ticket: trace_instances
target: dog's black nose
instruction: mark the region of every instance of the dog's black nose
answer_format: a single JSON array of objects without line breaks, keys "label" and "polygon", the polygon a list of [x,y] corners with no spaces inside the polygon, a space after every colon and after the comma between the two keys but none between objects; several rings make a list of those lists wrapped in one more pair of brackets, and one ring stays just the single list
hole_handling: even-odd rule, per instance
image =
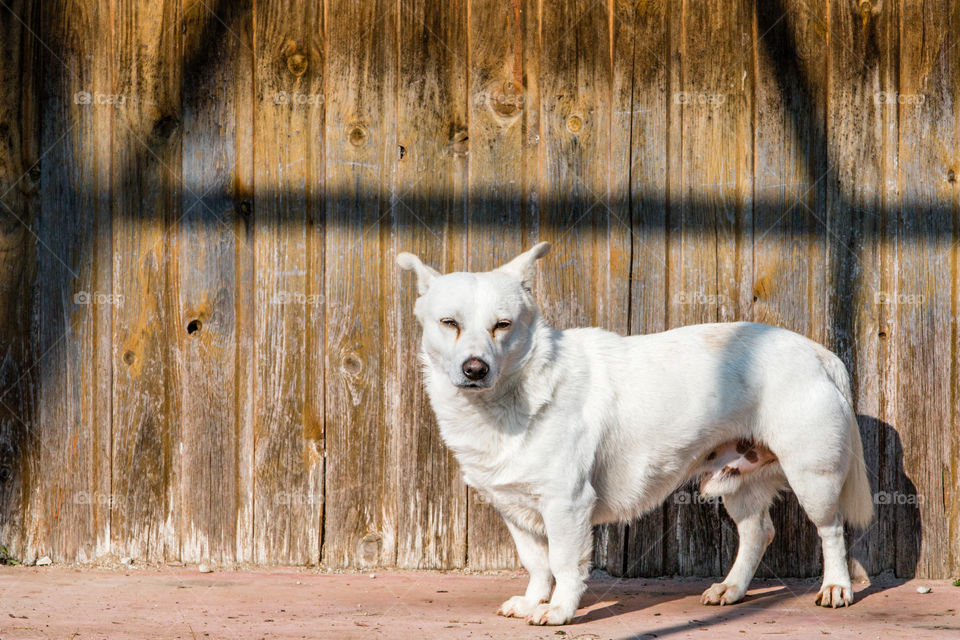
[{"label": "dog's black nose", "polygon": [[473,357],[465,361],[462,366],[462,370],[467,379],[475,381],[483,379],[489,373],[489,365],[481,359]]}]

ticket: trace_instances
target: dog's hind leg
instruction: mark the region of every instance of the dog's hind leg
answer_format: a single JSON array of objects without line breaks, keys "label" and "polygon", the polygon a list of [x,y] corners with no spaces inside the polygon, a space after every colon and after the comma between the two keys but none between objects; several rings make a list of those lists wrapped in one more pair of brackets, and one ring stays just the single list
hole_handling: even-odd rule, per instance
[{"label": "dog's hind leg", "polygon": [[512,597],[501,605],[498,613],[503,616],[525,618],[530,615],[539,604],[548,600],[550,596],[553,584],[553,578],[550,568],[547,541],[545,537],[537,536],[518,527],[510,521],[505,519],[508,528],[514,540],[518,555],[524,567],[530,575],[525,595]]},{"label": "dog's hind leg", "polygon": [[723,605],[735,603],[743,597],[767,547],[774,537],[774,527],[769,515],[769,506],[777,491],[777,484],[761,481],[743,485],[735,492],[723,497],[725,508],[737,526],[739,541],[736,559],[726,578],[722,582],[711,585],[701,596],[701,603],[707,605]]}]

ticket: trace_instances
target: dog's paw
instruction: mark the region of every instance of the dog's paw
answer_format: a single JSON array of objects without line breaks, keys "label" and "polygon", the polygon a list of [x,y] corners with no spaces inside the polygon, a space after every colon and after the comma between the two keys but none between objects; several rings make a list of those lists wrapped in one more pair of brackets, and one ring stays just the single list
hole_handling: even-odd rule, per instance
[{"label": "dog's paw", "polygon": [[830,585],[824,584],[820,589],[816,597],[816,604],[823,607],[834,608],[848,606],[853,603],[853,592],[852,587],[848,586]]},{"label": "dog's paw", "polygon": [[735,585],[730,585],[723,583],[715,583],[705,590],[701,596],[701,604],[706,605],[722,605],[732,604],[741,600],[744,594],[745,590]]},{"label": "dog's paw", "polygon": [[527,617],[527,623],[534,625],[562,625],[567,624],[573,619],[574,611],[569,611],[566,609],[548,604],[539,604],[533,611],[531,615]]},{"label": "dog's paw", "polygon": [[525,618],[531,615],[534,610],[539,603],[527,598],[524,596],[514,596],[503,603],[500,607],[497,613],[502,616],[509,617]]}]

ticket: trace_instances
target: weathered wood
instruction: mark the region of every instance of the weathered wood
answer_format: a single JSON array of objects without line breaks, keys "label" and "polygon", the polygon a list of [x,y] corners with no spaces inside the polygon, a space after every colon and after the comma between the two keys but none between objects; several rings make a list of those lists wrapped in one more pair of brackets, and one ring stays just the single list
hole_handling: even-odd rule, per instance
[{"label": "weathered wood", "polygon": [[[538,71],[539,65],[539,6],[531,1],[516,2],[506,9],[500,2],[482,0],[470,4],[470,58],[471,65],[469,106],[470,182],[469,269],[491,269],[511,259],[536,240],[536,194],[539,175],[537,160],[539,121]],[[499,514],[474,491],[470,489],[468,506],[468,563],[474,569],[510,568],[519,566],[514,544]],[[500,227],[516,230],[507,234],[495,233]]]},{"label": "weathered wood", "polygon": [[113,223],[112,245],[113,291],[117,297],[112,320],[113,417],[111,548],[114,553],[144,560],[178,559],[179,555],[180,513],[180,432],[176,398],[175,333],[187,331],[175,309],[171,279],[172,261],[169,232],[180,214],[181,121],[180,100],[179,30],[165,27],[181,19],[179,3],[160,3],[152,5],[127,4],[114,7],[113,93],[124,98],[114,112],[112,153]]},{"label": "weathered wood", "polygon": [[[867,470],[873,486],[883,483],[882,469],[891,444],[883,421],[889,420],[881,393],[890,358],[897,355],[890,350],[884,308],[876,302],[892,283],[885,282],[881,251],[882,221],[888,218],[885,202],[891,194],[887,188],[895,176],[896,150],[896,110],[886,109],[881,96],[896,91],[896,61],[895,6],[872,7],[868,2],[857,7],[845,2],[832,2],[829,7],[829,44],[827,127],[829,134],[826,232],[828,245],[826,271],[828,291],[827,316],[829,327],[827,346],[837,352],[851,371],[857,413],[862,414],[861,426]],[[851,538],[853,554],[865,558],[867,567],[882,565],[884,539],[870,539],[888,517],[888,511],[880,507],[874,527]]]},{"label": "weathered wood", "polygon": [[254,241],[256,285],[255,332],[257,371],[254,441],[254,560],[263,563],[318,563],[320,559],[323,498],[323,430],[322,369],[317,358],[309,359],[314,369],[308,370],[307,343],[316,348],[320,325],[316,307],[322,303],[313,282],[325,276],[310,251],[324,251],[315,228],[325,171],[323,100],[324,92],[324,28],[322,7],[313,4],[303,12],[292,12],[284,2],[257,2],[254,17],[256,49],[254,127],[256,161],[254,168]]},{"label": "weathered wood", "polygon": [[326,115],[326,212],[327,230],[325,270],[327,371],[325,416],[327,453],[324,531],[324,564],[337,567],[343,566],[392,564],[397,558],[397,487],[393,485],[392,435],[384,411],[384,379],[393,373],[382,359],[385,334],[382,269],[396,270],[394,265],[384,263],[387,224],[381,221],[389,214],[391,183],[399,156],[396,134],[397,5],[379,1],[345,6],[327,14]]},{"label": "weathered wood", "polygon": [[[826,50],[822,45],[827,36],[826,5],[810,6],[801,0],[787,0],[757,4],[755,33],[761,37],[754,43],[757,74],[754,111],[755,195],[752,290],[752,319],[792,330],[821,341],[825,333],[822,305],[826,295],[826,281],[819,269],[824,259],[823,232],[827,175],[826,158]],[[821,571],[817,533],[793,495],[789,492],[770,509],[777,534],[758,570],[758,576],[812,575]],[[724,572],[733,564],[737,546],[736,527],[725,516]]]},{"label": "weathered wood", "polygon": [[238,90],[253,59],[249,35],[250,14],[241,2],[214,7],[215,17],[203,6],[186,1],[181,5],[184,63],[182,106],[182,173],[180,216],[173,229],[178,315],[178,326],[189,328],[177,332],[181,451],[181,560],[189,562],[211,561],[231,564],[236,558],[238,497],[243,489],[237,485],[238,418],[237,411],[237,320],[236,316],[237,246],[234,218],[240,210],[233,171],[238,165],[238,155],[252,150],[237,147],[237,102],[250,99]]},{"label": "weathered wood", "polygon": [[39,86],[39,44],[29,31],[38,29],[39,3],[22,0],[0,8],[0,144],[0,542],[14,558],[24,556],[23,521],[29,494],[28,458],[31,454],[31,425],[36,425],[37,380],[33,369],[37,357],[31,345],[31,318],[34,302],[34,286],[38,265],[38,244],[35,236],[38,208],[40,137]]},{"label": "weathered wood", "polygon": [[40,208],[37,232],[38,285],[35,316],[38,324],[31,349],[37,357],[38,404],[28,448],[22,452],[32,466],[27,473],[31,479],[24,556],[27,561],[45,553],[56,559],[91,559],[107,542],[111,493],[109,463],[110,406],[103,399],[109,396],[109,332],[112,297],[109,270],[109,244],[97,241],[109,235],[110,141],[96,134],[109,128],[113,108],[97,103],[97,95],[112,93],[107,67],[83,64],[90,56],[107,57],[111,49],[103,3],[86,2],[78,4],[44,6],[39,27],[49,41],[39,76],[43,82],[41,147],[46,151],[39,159]]},{"label": "weathered wood", "polygon": [[444,446],[424,392],[421,368],[418,364],[419,334],[412,312],[417,290],[413,278],[400,272],[389,259],[401,251],[411,251],[442,271],[463,270],[466,256],[466,226],[465,213],[468,153],[467,110],[467,3],[452,3],[442,0],[401,3],[399,17],[399,50],[408,53],[399,57],[399,75],[410,80],[399,84],[397,97],[396,150],[396,183],[391,201],[393,252],[385,255],[384,300],[390,300],[383,353],[385,417],[393,437],[391,463],[398,496],[396,565],[409,568],[442,568],[463,566],[466,560],[467,528],[466,491],[453,456]]},{"label": "weathered wood", "polygon": [[949,505],[958,499],[956,455],[951,458],[952,410],[957,378],[950,373],[956,318],[954,279],[957,247],[955,243],[957,147],[957,71],[960,55],[957,45],[957,9],[945,0],[925,0],[901,4],[899,20],[899,85],[895,100],[884,100],[884,113],[898,120],[898,189],[903,202],[899,218],[895,294],[883,300],[897,328],[894,336],[897,352],[897,411],[894,424],[900,432],[903,451],[903,474],[894,490],[895,499],[877,509],[897,512],[896,568],[900,575],[954,574],[960,564],[956,554],[957,542],[946,537]]},{"label": "weathered wood", "polygon": [[[669,2],[634,3],[619,0],[613,4],[613,49],[614,71],[610,165],[612,207],[617,216],[630,223],[632,231],[630,278],[629,329],[630,334],[654,333],[666,329],[666,198],[669,105],[668,74],[669,56],[667,18]],[[611,564],[619,552],[608,550],[608,571],[614,574],[653,576],[662,572],[665,509],[661,507],[624,527],[622,535],[612,537],[610,541],[622,547],[623,563],[619,568]]]}]

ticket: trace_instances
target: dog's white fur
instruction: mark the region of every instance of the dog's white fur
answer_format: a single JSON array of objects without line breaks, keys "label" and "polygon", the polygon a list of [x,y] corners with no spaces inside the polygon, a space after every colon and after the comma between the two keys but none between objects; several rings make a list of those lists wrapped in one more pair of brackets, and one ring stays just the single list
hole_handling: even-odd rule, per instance
[{"label": "dog's white fur", "polygon": [[[739,532],[739,552],[727,578],[703,592],[703,604],[729,604],[741,599],[774,532],[767,507],[788,483],[819,532],[823,546],[824,580],[816,601],[823,606],[845,606],[853,600],[843,535],[844,522],[863,527],[873,518],[873,507],[846,369],[833,353],[796,333],[762,324],[738,323],[689,326],[651,335],[624,337],[594,327],[556,331],[543,322],[530,290],[533,266],[550,248],[542,243],[492,272],[439,274],[408,252],[397,256],[399,266],[416,272],[419,294],[414,311],[423,329],[421,354],[427,390],[444,440],[458,458],[466,482],[486,495],[504,518],[531,579],[526,592],[503,603],[499,613],[539,624],[565,624],[572,619],[584,590],[592,548],[592,525],[631,519],[657,506],[691,476],[716,474],[717,450],[731,451],[730,443],[747,440],[764,445],[776,458],[755,471],[704,484],[720,495]],[[469,380],[461,366],[472,357],[489,364],[489,374],[481,381]]]}]

